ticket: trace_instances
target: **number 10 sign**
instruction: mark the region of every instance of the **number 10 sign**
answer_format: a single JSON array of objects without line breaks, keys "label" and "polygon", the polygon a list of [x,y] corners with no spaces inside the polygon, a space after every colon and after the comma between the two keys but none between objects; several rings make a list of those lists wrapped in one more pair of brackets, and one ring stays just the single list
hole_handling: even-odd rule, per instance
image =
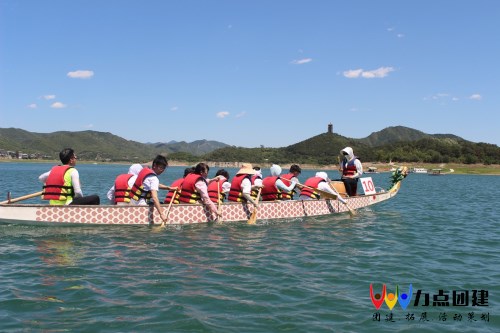
[{"label": "number 10 sign", "polygon": [[360,178],[364,192],[365,195],[369,195],[376,194],[376,190],[373,182],[371,177],[363,177],[365,178]]}]

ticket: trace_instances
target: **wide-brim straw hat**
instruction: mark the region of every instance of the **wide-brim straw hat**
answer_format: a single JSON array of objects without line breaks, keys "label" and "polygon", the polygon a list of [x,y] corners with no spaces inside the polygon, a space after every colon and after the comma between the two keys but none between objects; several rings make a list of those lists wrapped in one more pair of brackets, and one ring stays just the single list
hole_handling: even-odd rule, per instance
[{"label": "wide-brim straw hat", "polygon": [[248,174],[253,175],[257,173],[257,171],[253,169],[252,164],[248,163],[243,163],[240,169],[236,174]]}]

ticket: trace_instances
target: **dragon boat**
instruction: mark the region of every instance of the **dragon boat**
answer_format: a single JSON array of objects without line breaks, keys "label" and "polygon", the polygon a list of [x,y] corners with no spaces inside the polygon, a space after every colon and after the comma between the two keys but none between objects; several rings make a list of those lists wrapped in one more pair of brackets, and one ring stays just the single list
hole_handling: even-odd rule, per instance
[{"label": "dragon boat", "polygon": [[[56,206],[43,204],[30,204],[0,203],[0,223],[42,225],[161,225],[162,221],[154,206],[104,205],[90,206],[76,205]],[[392,175],[392,186],[388,191],[378,187],[375,194],[346,197],[346,205],[335,199],[270,201],[261,201],[258,206],[258,220],[292,220],[307,217],[340,214],[380,203],[390,199],[397,195],[400,189],[402,180],[407,174],[406,169],[399,169]],[[162,205],[168,217],[166,225],[182,225],[206,223],[212,222],[209,211],[202,204],[180,204],[168,205]],[[231,202],[220,203],[220,210],[223,222],[243,222],[248,221],[254,210],[253,206],[245,203]]]}]

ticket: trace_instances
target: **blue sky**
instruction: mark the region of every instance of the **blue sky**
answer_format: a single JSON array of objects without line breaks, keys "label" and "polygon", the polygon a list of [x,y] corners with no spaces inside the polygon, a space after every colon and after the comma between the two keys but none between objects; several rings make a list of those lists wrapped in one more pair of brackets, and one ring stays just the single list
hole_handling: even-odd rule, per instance
[{"label": "blue sky", "polygon": [[362,138],[390,126],[402,125],[431,134],[454,134],[474,142],[484,142],[500,145],[500,69],[500,1],[489,0],[437,1],[432,0],[288,1],[128,0],[0,0],[0,127],[15,127],[39,133],[91,130],[109,132],[128,139],[143,142],[193,141],[200,139],[215,140],[242,147],[285,147],[324,132],[331,121],[335,132],[347,137]]}]

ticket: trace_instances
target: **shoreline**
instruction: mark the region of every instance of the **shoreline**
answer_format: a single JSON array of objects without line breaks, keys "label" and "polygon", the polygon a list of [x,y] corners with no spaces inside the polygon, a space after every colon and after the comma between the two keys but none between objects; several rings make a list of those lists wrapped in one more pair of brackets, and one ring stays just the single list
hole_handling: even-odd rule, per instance
[{"label": "shoreline", "polygon": [[[372,162],[362,162],[365,174],[369,175],[371,173],[366,173],[369,167],[375,167],[379,173],[391,172],[391,168],[396,168],[400,166],[406,166],[410,169],[414,168],[437,169],[441,169],[448,175],[452,174],[489,175],[500,175],[500,165],[496,164],[489,165],[479,164],[438,163],[394,163]],[[60,161],[52,160],[42,160],[6,159],[0,158],[0,163],[39,163],[56,164]],[[242,163],[250,163],[252,162],[215,162],[205,162],[212,168],[240,168]],[[337,170],[337,164],[325,165],[299,164],[302,169],[307,170]],[[129,165],[133,163],[129,162],[100,162],[79,160],[79,164],[117,165]],[[169,166],[182,167],[188,167],[196,163],[191,163],[183,161],[169,160]],[[262,168],[269,168],[272,163],[252,163],[254,166],[258,166]],[[283,170],[287,170],[292,163],[279,164]],[[147,164],[152,162],[150,161],[140,164]]]}]

